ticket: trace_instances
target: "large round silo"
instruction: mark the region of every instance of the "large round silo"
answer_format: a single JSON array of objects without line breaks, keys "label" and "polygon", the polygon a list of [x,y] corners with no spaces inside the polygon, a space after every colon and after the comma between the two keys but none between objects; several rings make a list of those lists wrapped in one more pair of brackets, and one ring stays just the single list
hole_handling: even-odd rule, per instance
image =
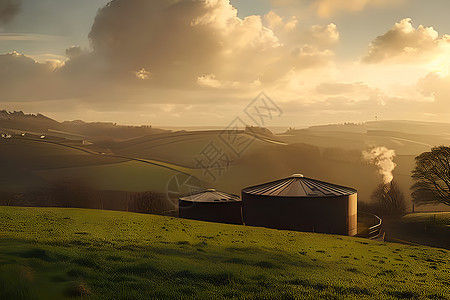
[{"label": "large round silo", "polygon": [[213,189],[210,189],[188,196],[179,199],[179,217],[182,218],[221,223],[236,224],[242,224],[242,215],[241,211],[242,203],[239,196],[217,191]]},{"label": "large round silo", "polygon": [[245,225],[266,227],[270,228],[325,233],[354,236],[357,232],[357,193],[355,189],[307,178],[300,174],[295,174],[290,177],[259,185],[246,188],[242,190],[242,212]]}]

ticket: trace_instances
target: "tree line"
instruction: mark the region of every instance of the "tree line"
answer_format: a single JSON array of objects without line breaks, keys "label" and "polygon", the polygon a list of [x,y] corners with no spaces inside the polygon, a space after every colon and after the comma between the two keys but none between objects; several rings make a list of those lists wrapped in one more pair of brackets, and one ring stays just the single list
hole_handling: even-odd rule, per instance
[{"label": "tree line", "polygon": [[168,215],[175,216],[176,214],[174,202],[167,198],[166,194],[151,191],[141,192],[117,191],[97,190],[92,188],[87,184],[81,181],[74,179],[65,179],[53,182],[45,186],[40,186],[30,187],[23,192],[0,192],[0,205],[7,206],[49,207],[59,207],[78,208],[97,209],[127,211],[131,212]]}]

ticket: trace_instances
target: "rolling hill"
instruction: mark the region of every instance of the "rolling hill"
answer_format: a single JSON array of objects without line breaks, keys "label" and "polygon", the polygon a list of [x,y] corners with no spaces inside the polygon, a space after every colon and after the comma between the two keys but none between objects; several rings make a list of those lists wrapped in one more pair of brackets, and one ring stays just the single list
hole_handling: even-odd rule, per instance
[{"label": "rolling hill", "polygon": [[0,299],[60,299],[78,297],[94,299],[172,299],[176,298],[215,299],[305,299],[449,299],[450,291],[450,252],[442,249],[378,242],[350,237],[273,230],[262,228],[218,224],[157,216],[119,212],[53,208],[22,208],[0,207]]},{"label": "rolling hill", "polygon": [[[92,189],[111,189],[125,191],[151,191],[164,193],[177,173],[191,175],[198,179],[202,186],[220,189],[238,195],[243,187],[303,172],[306,176],[356,188],[358,192],[360,201],[368,202],[373,191],[382,181],[375,167],[362,159],[362,151],[378,146],[384,146],[397,152],[394,161],[397,165],[392,174],[409,200],[409,188],[413,183],[410,176],[415,157],[435,145],[448,144],[450,136],[450,125],[442,123],[428,123],[408,121],[382,121],[357,124],[337,124],[318,126],[297,130],[290,130],[283,134],[273,134],[266,129],[252,127],[236,132],[220,130],[176,131],[159,130],[148,126],[122,126],[111,123],[86,123],[82,121],[58,122],[42,115],[26,115],[20,112],[9,113],[2,110],[0,114],[0,130],[13,134],[12,139],[0,139],[0,160],[5,167],[0,173],[0,185],[7,190],[19,191],[21,187],[42,186],[57,179],[72,178],[88,182]],[[39,138],[45,132],[45,138]]]}]

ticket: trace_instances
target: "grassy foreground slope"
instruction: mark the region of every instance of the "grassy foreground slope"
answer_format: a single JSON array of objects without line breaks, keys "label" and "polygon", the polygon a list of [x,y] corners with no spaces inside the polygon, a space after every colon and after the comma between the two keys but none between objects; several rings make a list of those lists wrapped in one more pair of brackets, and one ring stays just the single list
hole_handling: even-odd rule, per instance
[{"label": "grassy foreground slope", "polygon": [[285,231],[201,222],[166,217],[119,212],[73,209],[0,207],[0,299],[56,299],[75,297],[102,299],[206,298],[267,299],[338,299],[342,298],[375,299],[448,299],[450,292],[450,252],[441,249],[375,242],[357,238]]}]

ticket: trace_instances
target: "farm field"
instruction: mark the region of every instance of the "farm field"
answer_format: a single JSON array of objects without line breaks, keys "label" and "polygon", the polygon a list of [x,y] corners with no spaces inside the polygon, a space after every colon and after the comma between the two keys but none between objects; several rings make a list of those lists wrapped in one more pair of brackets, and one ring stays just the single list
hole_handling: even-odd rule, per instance
[{"label": "farm field", "polygon": [[97,189],[104,190],[135,191],[145,191],[166,192],[167,186],[172,177],[176,176],[179,172],[158,166],[136,161],[129,161],[120,163],[68,168],[61,168],[48,170],[36,171],[34,173],[49,180],[54,180],[63,177],[67,177],[81,179],[89,183]]},{"label": "farm field", "polygon": [[0,207],[0,299],[58,299],[80,297],[95,299],[173,299],[182,297],[208,299],[221,299],[225,298],[246,299],[276,298],[282,299],[450,299],[450,252],[443,249],[411,246],[338,236],[273,230],[269,229],[202,222],[150,215],[80,209]]},{"label": "farm field", "polygon": [[399,220],[392,223],[385,219],[385,226],[388,233],[387,238],[392,241],[399,240],[405,240],[417,244],[446,248],[444,249],[450,249],[450,212],[434,212],[432,213],[414,213],[404,216]]},{"label": "farm field", "polygon": [[[50,140],[17,136],[10,139],[0,139],[0,160],[2,167],[0,174],[0,186],[3,191],[21,193],[51,186],[61,179],[74,182],[80,182],[95,190],[119,190],[125,192],[166,192],[171,180],[180,173],[192,175],[203,182],[202,186],[219,189],[237,195],[243,187],[289,176],[294,173],[301,173],[305,176],[356,188],[360,201],[369,202],[372,192],[382,181],[376,167],[363,160],[362,151],[378,146],[385,146],[395,151],[394,163],[398,165],[392,172],[410,204],[409,188],[413,183],[411,176],[415,156],[430,149],[431,145],[446,144],[448,140],[448,125],[441,123],[426,123],[402,121],[385,121],[357,124],[313,126],[305,129],[293,130],[278,135],[256,128],[241,131],[234,137],[241,142],[250,139],[251,143],[239,153],[235,153],[220,136],[227,133],[222,130],[177,131],[173,132],[143,127],[130,127],[98,123],[71,122],[59,123],[43,116],[38,117],[9,114],[7,120],[3,120],[3,131],[20,133],[32,129],[33,125]],[[208,160],[218,156],[219,161],[210,161],[210,166],[202,167]],[[62,134],[59,139],[52,140],[54,133]],[[78,144],[72,143],[73,134],[77,135]]]},{"label": "farm field", "polygon": [[136,191],[145,191],[166,192],[168,183],[170,179],[180,173],[189,172],[193,174],[199,173],[198,171],[177,166],[173,164],[149,160],[142,160],[131,158],[91,153],[79,147],[67,146],[63,144],[44,141],[20,138],[0,139],[0,161],[3,167],[0,173],[0,186],[5,190],[21,190],[35,186],[42,186],[51,182],[68,179],[84,182],[94,189],[103,190]]}]

